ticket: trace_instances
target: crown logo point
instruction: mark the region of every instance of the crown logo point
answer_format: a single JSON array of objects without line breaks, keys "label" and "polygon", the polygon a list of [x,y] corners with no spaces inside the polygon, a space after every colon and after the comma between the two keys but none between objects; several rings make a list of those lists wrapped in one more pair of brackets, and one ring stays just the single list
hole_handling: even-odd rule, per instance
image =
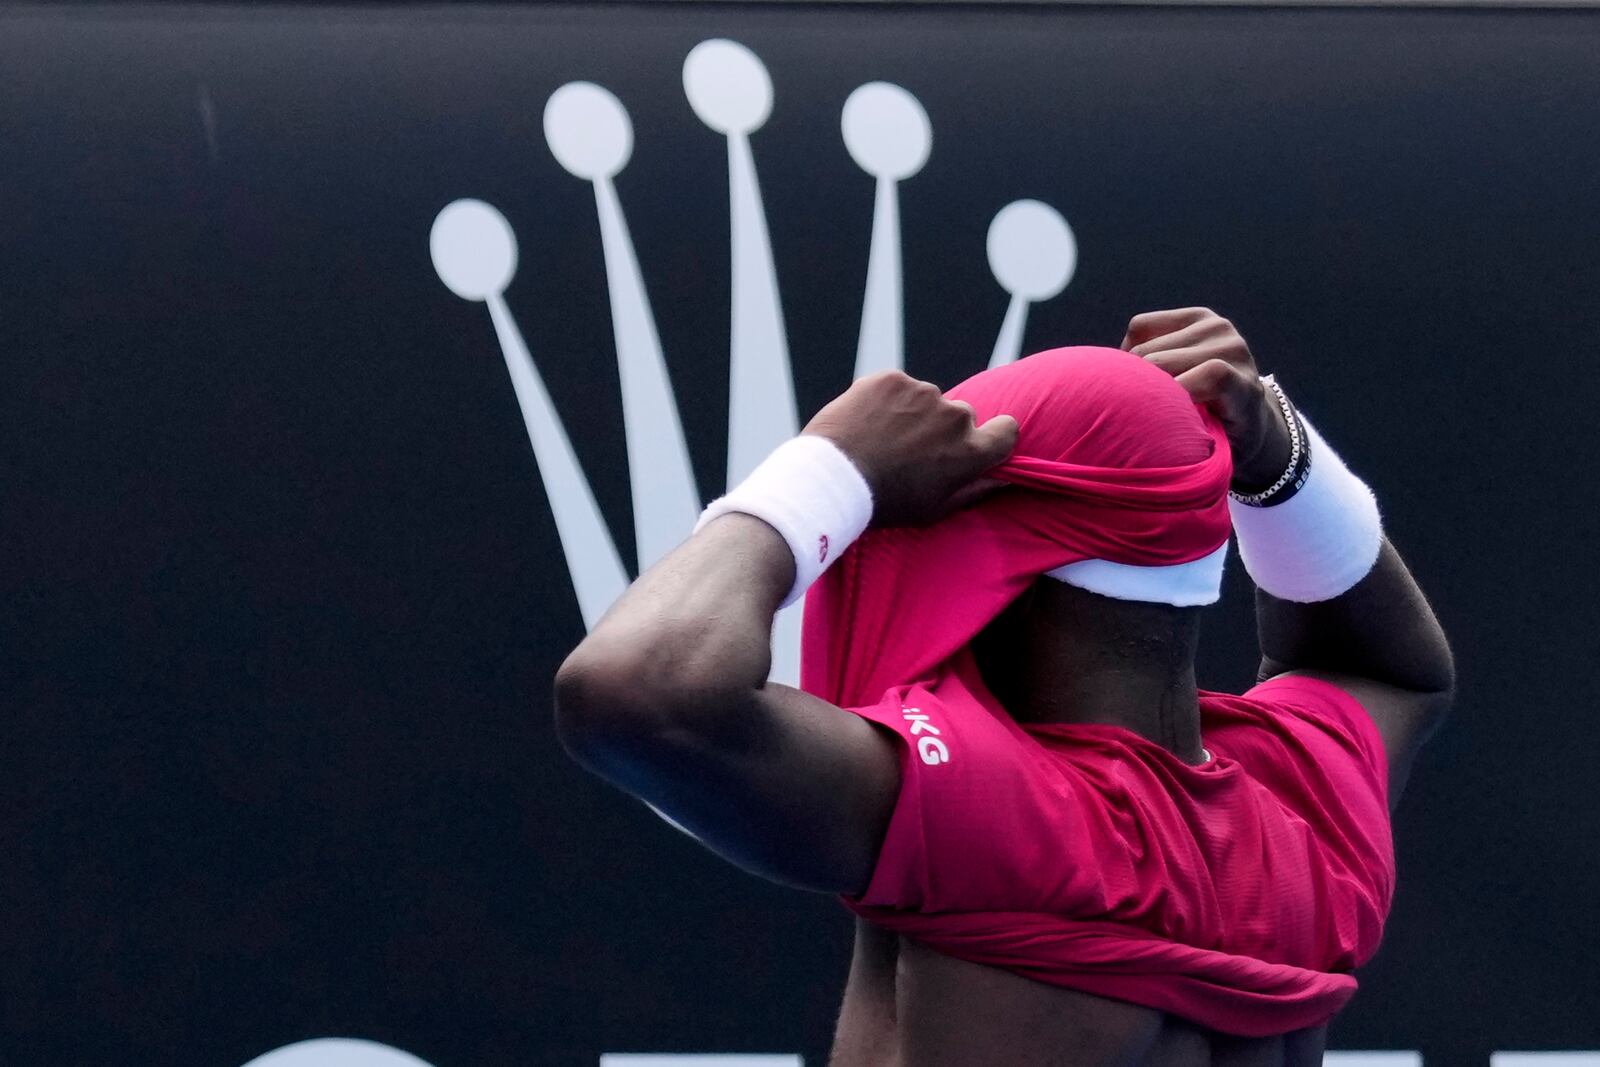
[{"label": "crown logo point", "polygon": [[846,100],[841,117],[842,134],[848,151],[859,167],[880,181],[901,181],[913,176],[922,169],[930,154],[932,139],[931,124],[926,112],[916,97],[900,86],[879,81],[865,84],[854,90]]},{"label": "crown logo point", "polygon": [[1055,209],[1038,200],[1018,200],[1001,209],[992,221],[987,236],[987,254],[991,270],[1002,287],[1012,298],[989,364],[992,368],[1014,361],[1020,357],[1028,305],[1055,297],[1069,284],[1077,264],[1077,246],[1075,236],[1064,218]]},{"label": "crown logo point", "polygon": [[689,52],[683,67],[684,92],[696,115],[711,129],[730,136],[747,136],[762,126],[770,115],[773,102],[773,88],[767,69],[757,56],[745,46],[727,39],[712,39],[700,43]]},{"label": "crown logo point", "polygon": [[518,251],[514,233],[501,212],[479,199],[458,199],[441,210],[430,229],[430,254],[441,281],[459,298],[487,305],[547,495],[583,621],[590,630],[626,587],[628,578],[612,538],[550,396],[505,301],[504,293],[516,271]]},{"label": "crown logo point", "polygon": [[633,144],[633,130],[625,108],[615,96],[601,86],[588,82],[572,82],[556,90],[549,99],[543,112],[543,125],[547,145],[561,166],[574,176],[593,181],[609,180],[622,170],[630,158]]},{"label": "crown logo point", "polygon": [[430,253],[434,267],[442,282],[458,297],[475,302],[483,302],[503,294],[515,274],[518,254],[515,236],[508,222],[498,210],[481,200],[461,199],[446,206],[436,218],[430,232]]},{"label": "crown logo point", "polygon": [[855,163],[876,179],[875,206],[855,372],[857,378],[880,371],[903,369],[902,273],[898,183],[919,172],[931,151],[932,133],[928,116],[919,101],[905,89],[887,82],[870,82],[855,89],[846,100],[841,117],[841,128],[846,147]]},{"label": "crown logo point", "polygon": [[647,291],[613,178],[629,162],[634,134],[625,108],[613,94],[595,83],[579,81],[565,84],[552,94],[544,110],[544,133],[551,152],[566,171],[593,184],[611,304],[613,332],[621,386],[639,571],[647,569],[679,543],[698,515],[701,502]]},{"label": "crown logo point", "polygon": [[[561,85],[546,103],[542,122],[547,146],[562,169],[594,186],[619,374],[640,572],[691,533],[701,504],[646,288],[613,179],[630,161],[635,135],[626,109],[613,93],[589,81]],[[719,38],[700,42],[685,58],[682,75],[687,104],[708,128],[725,136],[728,145],[731,281],[728,482],[734,484],[799,428],[781,301],[750,137],[766,123],[774,105],[773,84],[764,63],[745,45]],[[628,575],[572,446],[504,297],[519,262],[512,228],[498,210],[477,199],[449,203],[434,219],[429,250],[441,282],[459,298],[487,305],[527,429],[586,628],[591,628],[627,586]],[[898,183],[916,175],[929,159],[933,133],[926,111],[912,93],[888,82],[869,82],[850,93],[839,122],[846,151],[876,184],[855,376],[903,366],[902,259]],[[1003,207],[989,226],[987,249],[990,269],[1011,300],[990,361],[995,366],[1019,358],[1029,306],[1057,295],[1071,280],[1077,261],[1076,240],[1062,215],[1040,201],[1022,200]],[[798,683],[801,608],[799,603],[781,611],[774,623],[772,679]]]}]

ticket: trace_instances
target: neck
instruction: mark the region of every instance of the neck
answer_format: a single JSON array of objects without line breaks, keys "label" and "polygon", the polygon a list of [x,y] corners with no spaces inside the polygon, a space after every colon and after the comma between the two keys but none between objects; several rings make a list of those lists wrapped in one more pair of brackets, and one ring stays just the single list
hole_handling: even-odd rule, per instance
[{"label": "neck", "polygon": [[1109,724],[1131,730],[1193,764],[1204,761],[1193,659],[1199,635],[1195,610],[1108,600],[1047,579],[1039,583],[974,644],[984,681],[1012,717],[1021,722]]},{"label": "neck", "polygon": [[1205,759],[1201,737],[1197,687],[1191,666],[1173,677],[1160,678],[1140,671],[1103,670],[1098,672],[1059,676],[1042,685],[1030,687],[1014,695],[1013,702],[1005,705],[1014,718],[1022,722],[1107,724],[1125,728],[1165,748],[1187,762],[1199,763]]}]

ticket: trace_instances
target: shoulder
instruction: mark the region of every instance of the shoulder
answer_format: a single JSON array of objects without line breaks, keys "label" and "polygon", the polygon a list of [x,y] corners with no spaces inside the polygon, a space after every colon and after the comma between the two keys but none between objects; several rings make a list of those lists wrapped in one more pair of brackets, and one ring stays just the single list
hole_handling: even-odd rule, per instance
[{"label": "shoulder", "polygon": [[1207,694],[1202,702],[1205,743],[1219,756],[1237,761],[1252,780],[1273,798],[1273,805],[1295,817],[1309,831],[1326,870],[1342,872],[1340,893],[1354,893],[1344,914],[1356,921],[1347,946],[1363,962],[1376,947],[1395,884],[1388,763],[1381,735],[1356,695],[1327,678],[1285,673],[1236,696]]},{"label": "shoulder", "polygon": [[1367,707],[1356,692],[1325,677],[1296,672],[1274,676],[1239,695],[1202,693],[1202,710],[1209,737],[1219,732],[1231,736],[1238,727],[1247,727],[1321,749],[1331,745],[1363,759],[1382,777],[1386,772],[1383,739]]},{"label": "shoulder", "polygon": [[1305,674],[1283,674],[1238,695],[1205,694],[1202,699],[1204,741],[1216,754],[1238,761],[1254,779],[1302,813],[1309,808],[1371,824],[1373,832],[1387,832],[1389,799],[1389,765],[1382,736],[1358,695],[1328,679]]}]

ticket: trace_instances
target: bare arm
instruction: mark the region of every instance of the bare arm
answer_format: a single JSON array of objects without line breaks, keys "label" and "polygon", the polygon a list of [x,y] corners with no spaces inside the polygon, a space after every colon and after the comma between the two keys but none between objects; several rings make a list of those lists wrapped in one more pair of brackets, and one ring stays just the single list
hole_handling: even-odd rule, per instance
[{"label": "bare arm", "polygon": [[[1390,801],[1397,802],[1416,753],[1448,710],[1454,691],[1454,665],[1448,642],[1424,595],[1395,549],[1385,541],[1374,569],[1352,589],[1330,600],[1306,604],[1285,601],[1257,591],[1257,620],[1262,654],[1261,680],[1287,673],[1311,674],[1333,682],[1357,698],[1371,715],[1382,736],[1390,767]],[[1197,399],[1210,405],[1226,426],[1235,457],[1235,487],[1254,492],[1272,483],[1287,466],[1290,450],[1289,432],[1281,411],[1260,383],[1254,358],[1235,327],[1206,308],[1190,308],[1136,316],[1123,345],[1174,374]]]},{"label": "bare arm", "polygon": [[[783,538],[761,519],[732,513],[710,523],[634,583],[561,667],[555,682],[558,735],[577,761],[673,818],[724,858],[772,880],[819,891],[857,893],[866,887],[899,790],[896,742],[860,717],[789,687],[768,683],[772,619],[795,579],[795,560]],[[873,489],[875,522],[902,524],[929,520],[969,495],[978,475],[1005,458],[1015,440],[1015,421],[1000,418],[979,429],[966,405],[944,401],[934,386],[891,372],[864,379],[820,412],[805,431],[828,437],[848,455]]]},{"label": "bare arm", "polygon": [[1347,690],[1366,707],[1382,735],[1389,763],[1391,806],[1398,802],[1415,756],[1449,709],[1454,689],[1454,664],[1448,642],[1424,595],[1394,547],[1385,540],[1375,569],[1350,591],[1331,600],[1309,604],[1292,603],[1257,591],[1257,621],[1263,657],[1260,672],[1262,680],[1290,672],[1320,676]]},{"label": "bare arm", "polygon": [[793,579],[794,563],[784,540],[761,520],[735,513],[713,522],[640,578],[562,666],[556,678],[557,730],[564,744],[583,765],[671,816],[717,853],[746,869],[781,882],[823,891],[852,892],[864,889],[898,791],[898,768],[892,740],[864,720],[794,689],[767,683],[771,622]]}]

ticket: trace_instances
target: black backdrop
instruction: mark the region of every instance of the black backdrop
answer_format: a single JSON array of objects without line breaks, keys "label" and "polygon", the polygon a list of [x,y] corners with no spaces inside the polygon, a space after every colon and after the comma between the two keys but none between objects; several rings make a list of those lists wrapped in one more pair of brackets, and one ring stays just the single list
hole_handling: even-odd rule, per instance
[{"label": "black backdrop", "polygon": [[[725,148],[683,101],[680,63],[698,40],[727,35],[754,48],[773,74],[777,106],[755,140],[804,414],[846,385],[855,349],[873,190],[839,142],[838,108],[856,84],[886,78],[915,92],[934,124],[930,163],[903,186],[908,369],[948,385],[984,363],[1006,304],[984,261],[984,228],[1002,203],[1032,195],[1060,207],[1078,234],[1081,266],[1065,294],[1034,309],[1027,344],[1117,340],[1131,312],[1194,302],[1222,308],[1381,495],[1390,525],[1454,635],[1464,682],[1458,713],[1422,763],[1397,823],[1402,882],[1386,946],[1333,1035],[1336,1048],[1421,1048],[1431,1064],[1484,1064],[1492,1048],[1600,1048],[1592,462],[1600,278],[1600,17],[1587,12],[599,5],[483,8],[0,7],[0,816],[0,1057],[4,1062],[234,1065],[302,1037],[348,1033],[399,1045],[437,1065],[592,1064],[601,1050],[801,1051],[821,1063],[847,955],[848,923],[836,906],[742,877],[566,762],[550,735],[549,680],[582,629],[524,428],[486,313],[443,288],[427,257],[434,214],[461,195],[493,201],[516,227],[523,261],[508,296],[627,555],[633,545],[606,288],[590,188],[557,167],[540,133],[544,100],[574,78],[606,84],[630,108],[638,144],[619,181],[704,491],[720,488],[726,409],[728,227]],[[1242,685],[1253,663],[1248,601],[1236,581],[1207,636],[1205,681]]]}]

